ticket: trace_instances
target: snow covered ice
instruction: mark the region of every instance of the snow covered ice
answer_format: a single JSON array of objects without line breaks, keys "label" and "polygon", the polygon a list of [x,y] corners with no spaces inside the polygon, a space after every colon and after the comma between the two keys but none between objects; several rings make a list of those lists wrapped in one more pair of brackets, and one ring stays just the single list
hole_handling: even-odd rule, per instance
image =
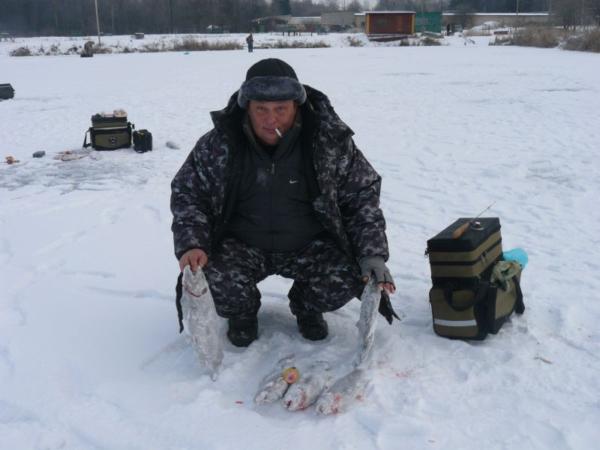
[{"label": "snow covered ice", "polygon": [[[483,37],[470,46],[457,39],[448,47],[400,48],[390,46],[340,47],[333,48],[182,53],[8,58],[8,43],[0,42],[0,81],[13,84],[16,98],[0,103],[0,162],[10,154],[22,162],[0,168],[0,449],[17,449],[280,449],[283,444],[315,449],[591,449],[598,445],[600,414],[600,294],[600,208],[599,122],[600,56],[596,54],[513,47],[489,47]],[[331,367],[337,377],[348,371],[356,351],[359,301],[326,316],[331,334],[323,343],[302,340],[287,304],[289,281],[273,276],[260,284],[264,302],[259,314],[259,339],[245,350],[225,343],[221,373],[215,382],[178,331],[174,288],[179,269],[172,252],[169,201],[171,179],[198,138],[210,128],[209,111],[222,108],[253,62],[264,57],[281,57],[293,66],[301,81],[326,92],[341,118],[355,130],[357,144],[383,178],[382,197],[391,251],[389,266],[399,289],[391,301],[403,320],[390,326],[378,317],[369,390],[343,414],[322,417],[313,408],[289,413],[279,404],[256,406],[253,398],[262,379],[285,355],[311,355],[314,361],[348,361],[348,367]],[[499,333],[482,342],[451,341],[434,336],[427,294],[430,286],[429,262],[423,256],[427,240],[457,218],[474,215],[495,200],[490,214],[501,218],[504,249],[523,247],[530,257],[522,278],[526,314],[512,317]],[[61,151],[79,149],[93,113],[125,108],[132,123],[153,133],[154,151],[138,155],[131,148],[70,161],[53,159]],[[44,159],[30,157],[38,150],[47,151]],[[168,141],[177,143],[179,150],[166,147]]]}]

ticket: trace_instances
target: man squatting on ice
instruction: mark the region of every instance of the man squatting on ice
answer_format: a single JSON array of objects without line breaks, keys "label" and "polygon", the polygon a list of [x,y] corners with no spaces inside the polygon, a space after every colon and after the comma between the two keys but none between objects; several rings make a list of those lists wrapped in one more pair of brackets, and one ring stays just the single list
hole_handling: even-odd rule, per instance
[{"label": "man squatting on ice", "polygon": [[326,96],[317,90],[300,83],[292,67],[279,59],[264,59],[251,66],[240,89],[232,95],[226,107],[210,114],[215,127],[201,137],[173,180],[171,202],[175,251],[181,270],[189,264],[193,272],[201,266],[208,281],[218,315],[228,319],[228,338],[235,346],[246,347],[258,337],[257,314],[261,304],[257,283],[274,274],[295,280],[288,294],[291,312],[295,315],[300,333],[308,340],[322,340],[328,335],[328,327],[322,313],[337,310],[355,297],[360,297],[368,277],[374,275],[383,288],[380,311],[391,323],[394,313],[387,294],[395,291],[394,282],[386,266],[388,251],[384,217],[379,205],[381,179],[354,143],[352,130],[338,117]]}]

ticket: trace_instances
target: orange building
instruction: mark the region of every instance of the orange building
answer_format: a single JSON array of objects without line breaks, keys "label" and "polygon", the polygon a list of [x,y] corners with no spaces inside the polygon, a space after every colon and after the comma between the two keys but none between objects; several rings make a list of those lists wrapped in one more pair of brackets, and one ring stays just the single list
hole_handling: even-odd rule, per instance
[{"label": "orange building", "polygon": [[365,13],[365,32],[368,36],[385,35],[411,35],[415,33],[415,21],[416,13],[413,11],[369,11]]}]

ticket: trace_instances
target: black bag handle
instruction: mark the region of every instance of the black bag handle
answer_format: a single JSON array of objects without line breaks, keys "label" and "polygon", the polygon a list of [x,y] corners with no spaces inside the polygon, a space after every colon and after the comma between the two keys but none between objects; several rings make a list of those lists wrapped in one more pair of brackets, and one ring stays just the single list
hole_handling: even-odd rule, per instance
[{"label": "black bag handle", "polygon": [[89,147],[93,144],[90,142],[91,143],[87,143],[87,139],[89,132],[90,134],[91,128],[85,132],[83,146],[85,148]]},{"label": "black bag handle", "polygon": [[444,297],[448,305],[456,311],[464,311],[472,307],[477,304],[484,299],[487,295],[489,287],[489,283],[483,281],[479,283],[477,290],[474,295],[472,300],[465,305],[459,306],[455,305],[453,295],[454,290],[448,286],[444,289]]},{"label": "black bag handle", "polygon": [[520,283],[516,275],[512,279],[512,280],[514,284],[517,296],[515,306],[515,312],[518,314],[523,314],[525,309],[525,305],[524,304],[522,291],[520,285]]}]

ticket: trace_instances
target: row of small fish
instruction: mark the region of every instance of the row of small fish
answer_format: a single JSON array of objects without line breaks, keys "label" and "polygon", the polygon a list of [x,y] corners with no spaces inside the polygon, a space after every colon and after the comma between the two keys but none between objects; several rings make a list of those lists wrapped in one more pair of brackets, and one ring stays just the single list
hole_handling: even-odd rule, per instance
[{"label": "row of small fish", "polygon": [[[293,359],[285,358],[278,363],[277,368],[264,379],[255,398],[256,404],[268,404],[280,401],[287,410],[292,411],[304,410],[316,403],[316,411],[325,415],[343,412],[357,399],[361,399],[367,384],[366,373],[362,370],[356,370],[334,382],[329,363],[322,361],[318,361],[307,366],[305,370],[294,366]],[[292,366],[297,376],[291,378],[285,374]]]}]

